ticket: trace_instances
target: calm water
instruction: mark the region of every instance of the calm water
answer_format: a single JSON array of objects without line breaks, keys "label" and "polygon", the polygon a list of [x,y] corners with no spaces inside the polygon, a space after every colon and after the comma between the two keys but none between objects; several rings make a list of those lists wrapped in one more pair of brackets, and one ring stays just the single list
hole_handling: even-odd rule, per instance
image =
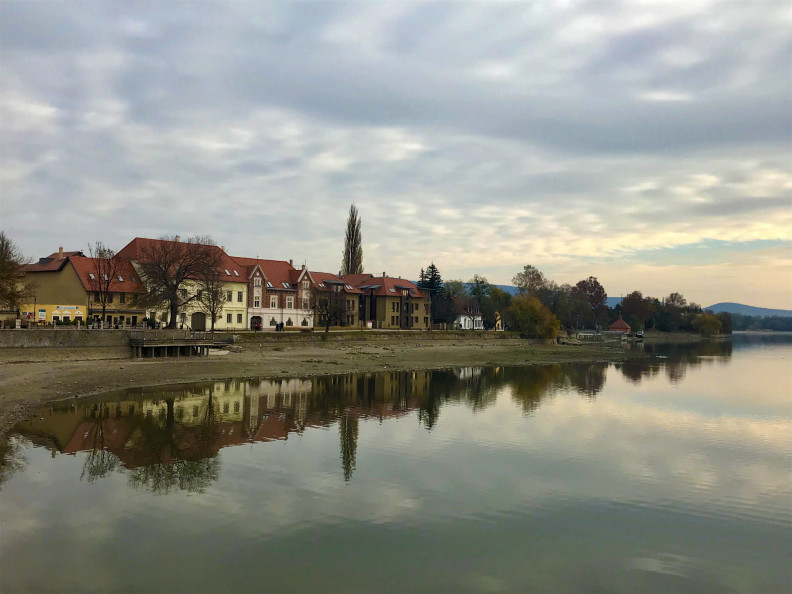
[{"label": "calm water", "polygon": [[17,426],[5,453],[0,490],[0,592],[261,592],[265,591],[392,592],[789,592],[792,587],[792,343],[789,339],[736,337],[733,342],[660,349],[662,362],[449,370],[277,381],[235,381],[120,393],[47,407]]}]

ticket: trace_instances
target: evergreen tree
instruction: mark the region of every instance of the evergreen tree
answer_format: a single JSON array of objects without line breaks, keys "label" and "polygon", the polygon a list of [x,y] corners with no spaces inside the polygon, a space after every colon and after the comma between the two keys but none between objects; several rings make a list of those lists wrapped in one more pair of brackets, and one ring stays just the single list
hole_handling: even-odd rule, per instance
[{"label": "evergreen tree", "polygon": [[350,210],[346,228],[345,239],[341,271],[342,275],[351,274],[359,274],[363,272],[363,268],[362,261],[363,257],[361,231],[361,223],[356,206],[352,203]]}]

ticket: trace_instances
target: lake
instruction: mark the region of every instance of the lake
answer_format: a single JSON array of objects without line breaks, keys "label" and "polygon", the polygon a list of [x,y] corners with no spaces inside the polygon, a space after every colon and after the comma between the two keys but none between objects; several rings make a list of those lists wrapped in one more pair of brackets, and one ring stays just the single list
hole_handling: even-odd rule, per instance
[{"label": "lake", "polygon": [[652,361],[510,368],[489,367],[277,380],[239,380],[127,391],[48,405],[15,426],[4,452],[0,489],[0,592],[408,592],[790,592],[792,585],[792,339],[787,336],[737,335],[730,341],[644,347],[662,358]]}]

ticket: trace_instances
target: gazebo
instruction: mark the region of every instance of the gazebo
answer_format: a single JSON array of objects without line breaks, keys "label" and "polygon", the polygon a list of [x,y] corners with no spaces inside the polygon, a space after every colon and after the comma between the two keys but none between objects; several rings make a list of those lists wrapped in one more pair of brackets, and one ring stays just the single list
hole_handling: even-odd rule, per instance
[{"label": "gazebo", "polygon": [[621,313],[618,318],[614,323],[609,326],[609,331],[617,332],[630,333],[631,328],[622,318]]}]

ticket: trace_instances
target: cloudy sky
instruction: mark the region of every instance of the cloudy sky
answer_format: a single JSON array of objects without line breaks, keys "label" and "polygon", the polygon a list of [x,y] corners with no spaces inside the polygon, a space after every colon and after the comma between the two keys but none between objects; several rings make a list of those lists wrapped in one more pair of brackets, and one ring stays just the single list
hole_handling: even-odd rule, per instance
[{"label": "cloudy sky", "polygon": [[433,260],[446,280],[482,274],[492,282],[507,283],[526,264],[533,264],[561,284],[596,275],[612,297],[637,289],[657,297],[676,291],[703,305],[730,300],[766,307],[792,308],[792,16],[789,2],[675,0],[443,3],[407,2],[160,2],[29,2],[1,0],[0,9],[0,225],[30,258],[85,247],[98,239],[119,250],[134,236],[209,234],[231,254],[308,262],[310,269],[338,271],[348,208],[354,201],[362,214],[365,270],[412,278]]}]

